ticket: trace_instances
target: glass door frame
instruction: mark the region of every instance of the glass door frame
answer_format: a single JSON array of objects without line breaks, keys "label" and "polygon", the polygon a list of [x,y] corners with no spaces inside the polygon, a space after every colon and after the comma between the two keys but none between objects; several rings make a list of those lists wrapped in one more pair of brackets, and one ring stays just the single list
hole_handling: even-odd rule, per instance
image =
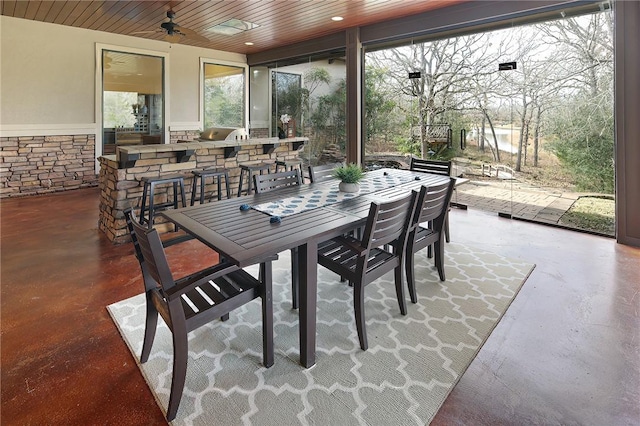
[{"label": "glass door frame", "polygon": [[[281,68],[277,67],[269,68],[269,137],[277,137],[279,133],[277,124],[278,120],[281,115],[277,105],[278,93],[277,80],[279,74],[289,74],[298,78],[299,88],[301,90],[304,86],[304,73],[295,69],[294,70],[288,69],[287,71],[287,65]],[[297,120],[297,126],[304,127],[302,111],[300,113],[300,117],[291,117],[294,121]],[[309,63],[306,62],[300,62],[305,66]],[[285,130],[285,136],[287,137]],[[274,105],[274,100],[276,101]]]},{"label": "glass door frame", "polygon": [[170,110],[167,105],[170,105],[170,96],[167,83],[169,80],[169,53],[160,51],[133,48],[124,46],[96,43],[95,48],[95,87],[96,89],[95,96],[95,168],[96,174],[99,174],[100,166],[98,158],[102,156],[104,147],[103,134],[103,50],[156,57],[163,59],[163,68],[162,72],[163,78],[162,86],[163,96],[163,143],[168,144],[170,140],[169,124],[170,122]]}]

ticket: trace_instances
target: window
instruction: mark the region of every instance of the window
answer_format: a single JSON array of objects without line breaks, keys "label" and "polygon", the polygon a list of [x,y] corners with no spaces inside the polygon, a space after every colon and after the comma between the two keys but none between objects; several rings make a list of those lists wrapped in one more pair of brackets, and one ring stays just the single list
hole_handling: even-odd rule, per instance
[{"label": "window", "polygon": [[102,76],[102,123],[103,133],[102,137],[104,154],[115,154],[117,146],[149,144],[163,144],[165,124],[164,126],[164,57],[112,50],[102,49],[100,53],[103,71]]},{"label": "window", "polygon": [[209,63],[203,63],[203,74],[204,78],[203,85],[203,122],[204,128],[218,127],[231,128],[245,128],[245,92],[245,68],[241,67]]}]

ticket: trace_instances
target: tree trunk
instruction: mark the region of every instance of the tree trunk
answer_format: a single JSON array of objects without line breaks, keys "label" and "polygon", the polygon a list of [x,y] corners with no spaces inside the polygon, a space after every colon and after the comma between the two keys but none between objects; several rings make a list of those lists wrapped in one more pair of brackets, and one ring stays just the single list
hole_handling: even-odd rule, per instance
[{"label": "tree trunk", "polygon": [[520,134],[518,146],[517,157],[515,171],[521,172],[522,163],[523,143],[524,133],[526,122],[527,106],[526,97],[523,93],[523,111],[521,116],[520,129],[521,129]]},{"label": "tree trunk", "polygon": [[[491,143],[487,143],[487,145],[493,156],[493,157],[495,161],[496,155],[496,153],[493,146],[492,147]],[[485,136],[482,137],[485,138]],[[484,146],[484,143],[483,144]]]},{"label": "tree trunk", "polygon": [[494,157],[495,161],[500,162],[499,146],[498,143],[497,138],[494,127],[490,118],[486,110],[484,108],[483,111],[485,118],[486,116],[487,121],[489,124],[494,141],[495,146]]},{"label": "tree trunk", "polygon": [[524,165],[528,164],[527,163],[528,147],[528,143],[530,124],[530,119],[526,121],[524,133],[524,140],[523,144],[524,154]]},{"label": "tree trunk", "polygon": [[424,100],[423,96],[419,96],[419,116],[420,134],[421,156],[422,159],[425,159],[428,150],[426,134],[426,126],[424,110]]},{"label": "tree trunk", "polygon": [[485,138],[485,131],[486,119],[483,115],[482,119],[480,131],[479,136],[479,148],[481,152],[484,152],[485,148],[484,144]]},{"label": "tree trunk", "polygon": [[539,105],[536,110],[536,117],[534,129],[534,161],[533,166],[538,168],[539,138],[540,125],[541,113],[541,108]]}]

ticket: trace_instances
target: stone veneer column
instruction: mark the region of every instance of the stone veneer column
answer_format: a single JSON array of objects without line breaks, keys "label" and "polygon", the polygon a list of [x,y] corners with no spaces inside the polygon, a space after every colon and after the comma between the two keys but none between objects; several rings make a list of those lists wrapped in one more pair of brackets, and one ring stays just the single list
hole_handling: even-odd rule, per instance
[{"label": "stone veneer column", "polygon": [[[298,157],[298,151],[293,151],[292,143],[283,143],[270,154],[263,154],[263,145],[250,145],[245,147],[234,157],[225,159],[223,148],[209,148],[197,149],[194,156],[186,163],[177,163],[175,152],[163,152],[143,154],[133,167],[120,170],[114,156],[100,157],[100,173],[99,177],[100,197],[99,229],[114,243],[121,243],[129,241],[128,231],[124,217],[124,210],[132,206],[138,214],[143,188],[141,181],[142,177],[157,177],[165,175],[182,174],[185,178],[185,188],[187,203],[189,203],[192,180],[191,171],[214,168],[227,168],[229,172],[231,191],[232,196],[237,193],[240,170],[237,163],[252,161],[260,161],[281,159],[293,159]],[[164,193],[161,189],[156,197],[156,202],[163,202],[172,196],[172,189]],[[205,189],[208,194],[217,191],[217,187],[209,181]],[[173,227],[157,225],[160,232],[165,232]]]}]

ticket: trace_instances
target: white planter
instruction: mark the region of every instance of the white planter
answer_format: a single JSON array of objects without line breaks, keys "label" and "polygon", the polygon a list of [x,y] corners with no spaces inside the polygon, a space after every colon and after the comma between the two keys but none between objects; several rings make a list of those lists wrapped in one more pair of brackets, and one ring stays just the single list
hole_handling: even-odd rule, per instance
[{"label": "white planter", "polygon": [[360,189],[360,187],[358,183],[352,183],[340,182],[339,185],[339,189],[341,192],[354,193],[358,192]]}]

